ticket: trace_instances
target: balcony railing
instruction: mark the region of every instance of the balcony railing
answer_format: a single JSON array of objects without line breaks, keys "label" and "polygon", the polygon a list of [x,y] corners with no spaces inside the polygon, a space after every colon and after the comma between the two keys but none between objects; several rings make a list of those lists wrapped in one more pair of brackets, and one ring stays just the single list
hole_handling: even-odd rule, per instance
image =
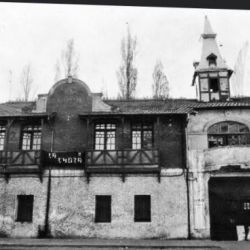
[{"label": "balcony railing", "polygon": [[86,172],[104,172],[108,173],[119,172],[125,173],[130,172],[155,172],[159,171],[159,151],[155,149],[149,149],[145,150],[107,150],[99,151],[95,150],[87,152],[87,157]]},{"label": "balcony railing", "polygon": [[4,151],[0,151],[0,173],[21,173],[26,172],[24,173],[31,172],[39,172],[40,170],[41,156],[41,152],[39,151],[22,151],[14,152],[10,151],[6,152]]}]

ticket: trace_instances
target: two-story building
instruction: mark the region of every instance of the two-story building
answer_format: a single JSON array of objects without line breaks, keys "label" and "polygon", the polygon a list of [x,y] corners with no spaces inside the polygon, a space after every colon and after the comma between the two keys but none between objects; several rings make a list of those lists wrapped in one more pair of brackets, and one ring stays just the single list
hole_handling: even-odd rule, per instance
[{"label": "two-story building", "polygon": [[46,95],[40,95],[36,103],[8,103],[0,105],[1,134],[0,163],[1,178],[0,187],[1,199],[0,222],[2,235],[14,237],[35,237],[50,233],[53,237],[94,237],[117,238],[123,237],[132,238],[186,238],[188,234],[188,219],[186,169],[185,130],[188,107],[179,104],[187,100],[109,100],[103,101],[100,94],[93,94],[84,82],[70,77],[56,83]]},{"label": "two-story building", "polygon": [[206,17],[202,40],[203,44],[200,62],[194,64],[195,70],[192,84],[196,87],[197,99],[139,100],[103,100],[100,94],[92,93],[87,85],[78,79],[69,77],[54,84],[47,95],[39,95],[37,102],[8,102],[0,105],[0,236],[19,237],[37,237],[41,236],[66,237],[137,238],[189,238],[236,239],[236,225],[248,224],[250,213],[250,131],[250,100],[246,98],[231,98],[229,81],[232,73],[221,56],[216,41],[216,35]]}]

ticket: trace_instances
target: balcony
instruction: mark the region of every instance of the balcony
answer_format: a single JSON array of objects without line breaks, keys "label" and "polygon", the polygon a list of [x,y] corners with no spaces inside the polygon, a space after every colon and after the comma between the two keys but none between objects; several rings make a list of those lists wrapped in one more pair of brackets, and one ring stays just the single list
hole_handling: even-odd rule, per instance
[{"label": "balcony", "polygon": [[89,173],[123,173],[121,174],[130,173],[160,173],[159,162],[159,151],[155,149],[149,150],[115,150],[93,151],[87,151],[87,157],[86,172]]},{"label": "balcony", "polygon": [[204,161],[206,169],[207,170],[216,170],[222,167],[223,166],[240,166],[245,169],[250,169],[250,146],[245,145],[241,145],[237,146],[235,145],[233,146],[216,147],[205,150],[204,155]]},{"label": "balcony", "polygon": [[41,171],[40,160],[41,156],[41,152],[39,151],[22,151],[14,152],[10,151],[6,152],[4,151],[0,151],[0,174],[9,174],[30,173],[40,173]]}]

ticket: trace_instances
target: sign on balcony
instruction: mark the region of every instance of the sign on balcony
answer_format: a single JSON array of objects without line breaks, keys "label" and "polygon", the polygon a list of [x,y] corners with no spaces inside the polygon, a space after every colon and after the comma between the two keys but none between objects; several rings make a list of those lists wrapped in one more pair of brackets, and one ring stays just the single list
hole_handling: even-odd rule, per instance
[{"label": "sign on balcony", "polygon": [[65,166],[83,166],[83,165],[85,161],[85,154],[82,152],[44,152],[44,156],[43,160],[44,164],[48,165]]}]

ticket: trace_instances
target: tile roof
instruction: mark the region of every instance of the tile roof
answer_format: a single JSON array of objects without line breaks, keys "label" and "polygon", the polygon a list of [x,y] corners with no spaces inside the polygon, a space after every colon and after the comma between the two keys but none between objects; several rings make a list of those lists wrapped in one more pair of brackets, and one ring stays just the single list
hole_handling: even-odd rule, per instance
[{"label": "tile roof", "polygon": [[165,100],[147,99],[138,99],[136,100],[106,100],[105,102],[113,107],[112,112],[113,113],[134,114],[147,114],[172,113],[183,114],[189,112],[192,108],[190,107],[191,103],[195,100],[185,99],[169,99]]},{"label": "tile roof", "polygon": [[25,117],[36,116],[47,115],[44,113],[38,113],[32,112],[35,106],[35,102],[8,102],[6,103],[0,104],[0,117]]},{"label": "tile roof", "polygon": [[234,98],[230,101],[218,102],[219,101],[213,102],[201,102],[194,99],[176,99],[156,100],[150,99],[146,100],[128,100],[130,101],[122,100],[106,100],[105,102],[113,107],[112,113],[133,114],[157,114],[161,113],[183,114],[191,112],[193,110],[206,109],[241,108],[250,108],[250,97],[246,97],[244,98]]},{"label": "tile roof", "polygon": [[[79,115],[105,115],[109,114],[113,115],[125,114],[123,115],[142,114],[186,114],[192,112],[193,110],[210,109],[241,108],[250,108],[250,97],[243,97],[241,98],[233,98],[229,101],[221,102],[200,102],[194,99],[184,99],[186,98],[160,100],[154,99],[144,99],[122,100],[104,100],[105,103],[111,106],[111,111],[84,113]],[[34,112],[35,104],[34,102],[11,102],[7,103],[0,104],[0,117],[25,117],[46,115],[46,113],[40,113]]]}]

